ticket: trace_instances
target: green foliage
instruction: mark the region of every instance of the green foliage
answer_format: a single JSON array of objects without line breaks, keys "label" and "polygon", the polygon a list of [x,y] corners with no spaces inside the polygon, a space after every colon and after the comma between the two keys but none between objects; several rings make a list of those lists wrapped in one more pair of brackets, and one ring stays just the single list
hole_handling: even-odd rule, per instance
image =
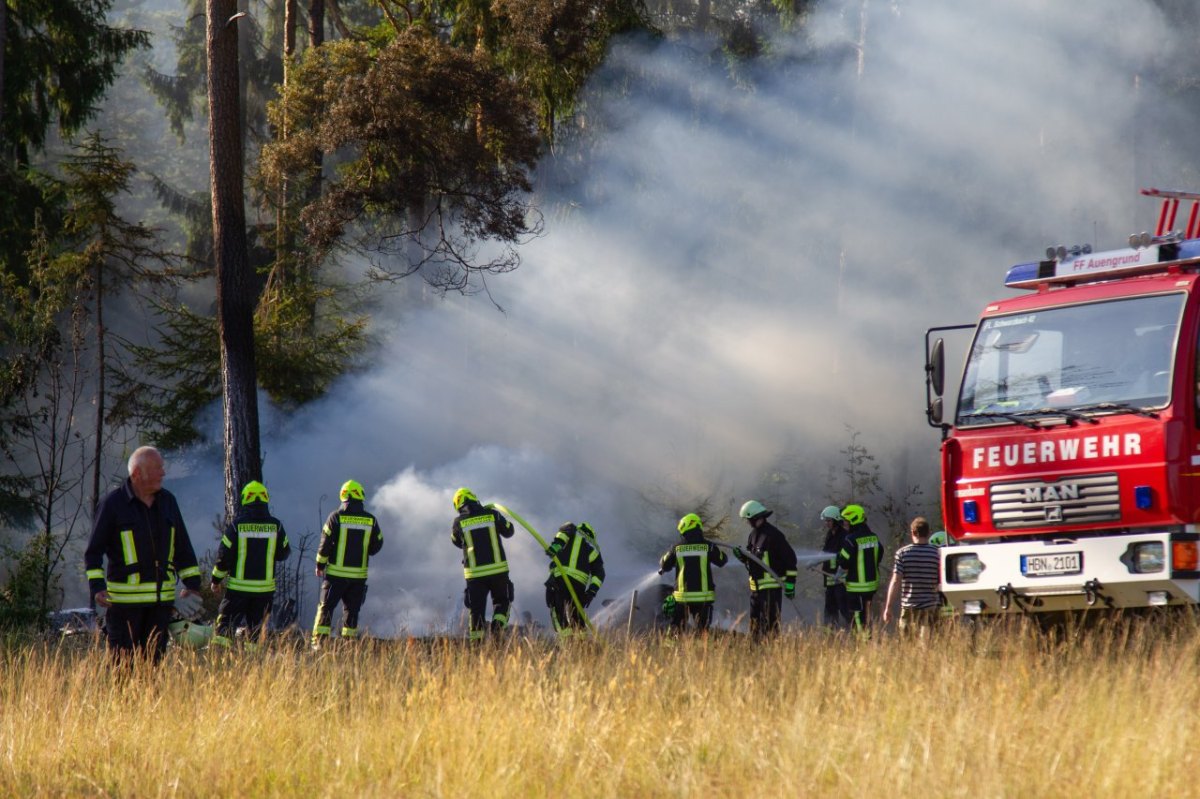
[{"label": "green foliage", "polygon": [[483,238],[512,243],[534,231],[521,196],[532,188],[528,173],[536,160],[539,145],[531,109],[519,86],[482,53],[458,50],[417,28],[408,28],[379,52],[360,42],[336,42],[308,52],[270,116],[278,129],[287,128],[288,137],[264,146],[259,177],[275,197],[285,183],[302,193],[321,178],[314,152],[329,153],[338,159],[337,176],[321,183],[321,194],[300,213],[310,244],[319,255],[343,244],[348,228],[357,232],[358,245],[385,250],[417,247],[422,255],[394,278],[430,264],[434,285],[464,289],[471,271],[507,271],[517,264],[511,250],[482,265],[473,263],[474,248]]},{"label": "green foliage", "polygon": [[150,46],[147,32],[110,26],[105,22],[112,5],[111,0],[75,0],[69,3],[52,0],[23,0],[9,3],[4,51],[4,111],[0,133],[5,152],[16,152],[19,163],[27,163],[31,151],[43,148],[49,128],[56,124],[67,136],[81,129],[96,111],[97,105],[115,78],[118,66],[130,51]]},{"label": "green foliage", "polygon": [[0,630],[7,631],[44,628],[47,623],[47,614],[52,608],[52,599],[57,600],[59,592],[59,577],[51,561],[57,543],[52,536],[41,534],[31,538],[24,548],[17,549],[7,546],[0,548],[6,563],[10,565],[9,576],[0,591]]}]

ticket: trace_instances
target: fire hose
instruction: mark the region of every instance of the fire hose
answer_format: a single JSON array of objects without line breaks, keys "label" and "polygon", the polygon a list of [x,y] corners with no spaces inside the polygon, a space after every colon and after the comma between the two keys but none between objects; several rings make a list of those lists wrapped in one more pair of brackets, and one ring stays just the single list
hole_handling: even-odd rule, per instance
[{"label": "fire hose", "polygon": [[[558,573],[566,587],[569,594],[580,616],[588,630],[594,634],[595,629],[562,564],[552,552],[551,559],[557,568]],[[550,547],[540,534],[518,514],[500,503],[489,503],[486,507],[493,508],[510,517],[528,531],[546,552],[550,554]]]},{"label": "fire hose", "polygon": [[[783,579],[769,566],[751,552],[745,549],[741,549],[742,554],[747,558],[751,560],[762,568],[776,580],[782,590],[785,583]],[[711,541],[714,545],[732,552],[739,547],[719,541]],[[788,596],[787,598],[797,616],[800,617],[800,612],[794,602],[794,598]]]}]

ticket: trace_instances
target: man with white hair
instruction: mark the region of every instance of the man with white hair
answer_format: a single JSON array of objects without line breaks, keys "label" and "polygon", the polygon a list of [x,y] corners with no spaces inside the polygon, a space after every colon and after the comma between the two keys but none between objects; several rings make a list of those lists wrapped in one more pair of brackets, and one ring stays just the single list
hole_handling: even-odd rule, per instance
[{"label": "man with white hair", "polygon": [[[145,446],[135,449],[128,461],[128,479],[104,498],[97,509],[85,557],[85,567],[94,604],[107,609],[105,628],[110,652],[121,658],[134,654],[149,655],[156,663],[165,649],[178,578],[184,585],[179,597],[200,593],[200,568],[175,496],[161,487],[165,471],[164,459],[155,447]],[[102,565],[107,558],[107,571]]]}]

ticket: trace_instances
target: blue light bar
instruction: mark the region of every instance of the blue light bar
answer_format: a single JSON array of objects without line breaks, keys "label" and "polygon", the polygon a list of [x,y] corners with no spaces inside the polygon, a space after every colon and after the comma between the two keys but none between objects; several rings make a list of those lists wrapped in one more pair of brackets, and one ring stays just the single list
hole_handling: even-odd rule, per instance
[{"label": "blue light bar", "polygon": [[963,504],[963,516],[965,521],[973,524],[979,522],[978,503],[974,500],[966,500]]},{"label": "blue light bar", "polygon": [[1182,242],[1165,242],[1147,247],[1129,248],[1093,253],[1082,253],[1064,258],[1017,264],[1009,269],[1004,285],[1013,288],[1034,288],[1039,285],[1086,283],[1166,270],[1170,266],[1200,261],[1200,239],[1190,239]]}]

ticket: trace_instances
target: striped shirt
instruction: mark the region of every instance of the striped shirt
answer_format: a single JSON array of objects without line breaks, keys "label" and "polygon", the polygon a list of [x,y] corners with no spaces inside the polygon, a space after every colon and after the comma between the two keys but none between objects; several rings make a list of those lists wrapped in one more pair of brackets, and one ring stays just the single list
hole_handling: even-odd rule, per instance
[{"label": "striped shirt", "polygon": [[932,608],[940,605],[938,591],[940,558],[938,548],[932,545],[916,543],[902,547],[895,555],[894,571],[901,579],[901,608]]}]

